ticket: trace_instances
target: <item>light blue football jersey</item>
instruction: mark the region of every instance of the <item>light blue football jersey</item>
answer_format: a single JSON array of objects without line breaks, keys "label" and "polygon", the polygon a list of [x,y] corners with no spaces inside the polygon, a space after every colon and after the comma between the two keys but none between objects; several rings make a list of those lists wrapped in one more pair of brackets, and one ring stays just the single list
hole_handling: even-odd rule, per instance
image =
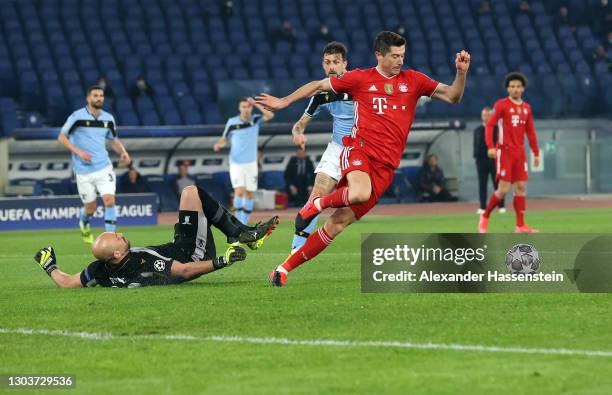
[{"label": "light blue football jersey", "polygon": [[73,169],[75,174],[86,174],[101,170],[112,164],[106,146],[106,140],[113,140],[117,138],[116,124],[113,116],[103,110],[97,118],[84,107],[74,112],[70,115],[61,129],[60,133],[67,135],[72,144],[80,149],[89,153],[92,157],[91,162],[86,162],[73,152],[72,157]]},{"label": "light blue football jersey", "polygon": [[343,93],[324,92],[312,97],[305,112],[306,116],[315,117],[323,109],[329,112],[333,119],[333,126],[332,141],[343,146],[342,139],[345,136],[350,136],[354,121],[354,103],[350,95]]},{"label": "light blue football jersey", "polygon": [[229,157],[230,163],[240,164],[256,162],[257,158],[258,139],[259,135],[260,127],[263,122],[263,118],[261,114],[253,114],[249,122],[244,122],[239,115],[228,119],[222,136],[230,142],[230,153]]}]

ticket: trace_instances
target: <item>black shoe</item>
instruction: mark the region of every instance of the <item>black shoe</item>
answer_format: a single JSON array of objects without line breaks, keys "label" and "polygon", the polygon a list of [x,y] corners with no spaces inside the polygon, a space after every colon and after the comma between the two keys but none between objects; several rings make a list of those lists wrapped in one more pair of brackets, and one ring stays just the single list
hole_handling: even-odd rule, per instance
[{"label": "black shoe", "polygon": [[254,250],[260,248],[263,244],[264,239],[268,237],[275,229],[279,222],[279,216],[275,216],[263,223],[259,223],[250,229],[242,232],[236,237],[228,237],[227,244],[240,243],[246,244],[250,249]]},{"label": "black shoe", "polygon": [[296,215],[295,222],[295,229],[298,231],[302,231],[307,228],[315,217],[320,214],[320,210],[315,206],[314,201],[319,198],[314,198],[316,199],[309,200],[303,208],[299,210],[298,214]]}]

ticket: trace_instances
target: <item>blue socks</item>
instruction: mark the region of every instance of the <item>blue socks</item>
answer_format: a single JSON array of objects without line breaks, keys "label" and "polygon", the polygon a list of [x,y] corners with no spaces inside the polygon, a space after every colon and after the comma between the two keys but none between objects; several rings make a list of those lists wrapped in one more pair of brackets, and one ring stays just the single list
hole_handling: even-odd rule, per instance
[{"label": "blue socks", "polygon": [[236,195],[234,195],[233,201],[233,205],[235,210],[234,215],[240,222],[244,223],[243,219],[244,215],[243,209],[244,205],[244,200],[243,198]]},{"label": "blue socks", "polygon": [[243,200],[244,204],[243,209],[243,218],[242,222],[246,225],[253,210],[254,203],[253,199],[249,199],[245,198]]},{"label": "blue socks", "polygon": [[252,199],[248,199],[243,197],[239,197],[234,194],[233,203],[235,209],[234,216],[241,222],[246,225],[248,224],[248,220],[252,212],[254,204]]},{"label": "blue socks", "polygon": [[291,252],[292,254],[299,249],[304,245],[306,240],[311,233],[317,228],[317,224],[319,216],[318,214],[311,222],[303,231],[295,233],[293,238]]},{"label": "blue socks", "polygon": [[115,206],[111,207],[105,207],[104,214],[105,230],[109,232],[115,232],[116,230],[116,224],[117,216]]},{"label": "blue socks", "polygon": [[84,207],[82,207],[80,211],[80,221],[86,226],[88,225],[92,217],[92,215],[86,213]]}]

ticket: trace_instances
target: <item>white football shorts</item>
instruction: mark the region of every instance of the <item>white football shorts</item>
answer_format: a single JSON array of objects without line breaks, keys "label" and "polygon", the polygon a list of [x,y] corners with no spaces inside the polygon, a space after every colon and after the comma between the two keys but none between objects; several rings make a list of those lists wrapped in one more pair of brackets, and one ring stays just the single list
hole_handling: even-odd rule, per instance
[{"label": "white football shorts", "polygon": [[229,172],[232,185],[233,188],[244,187],[247,191],[252,192],[256,191],[258,186],[258,169],[257,162],[253,162],[249,163],[240,164],[236,163],[230,163]]},{"label": "white football shorts", "polygon": [[328,145],[322,156],[320,161],[314,172],[317,173],[323,173],[338,181],[341,179],[342,172],[340,166],[340,156],[343,149],[343,146],[336,143],[332,141]]},{"label": "white football shorts", "polygon": [[101,196],[106,195],[115,195],[116,189],[116,176],[112,166],[109,166],[101,170],[85,174],[76,174],[76,180],[78,192],[82,202],[85,203],[89,203],[95,201],[96,197],[96,190]]}]

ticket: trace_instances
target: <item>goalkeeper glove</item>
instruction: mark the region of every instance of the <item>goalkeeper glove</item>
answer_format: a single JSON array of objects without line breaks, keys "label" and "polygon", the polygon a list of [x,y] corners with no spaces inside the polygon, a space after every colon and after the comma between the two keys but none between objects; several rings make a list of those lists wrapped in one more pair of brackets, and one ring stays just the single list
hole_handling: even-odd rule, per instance
[{"label": "goalkeeper glove", "polygon": [[46,273],[50,276],[53,270],[58,269],[57,262],[55,254],[53,247],[48,247],[40,249],[35,255],[34,259]]},{"label": "goalkeeper glove", "polygon": [[230,245],[226,251],[223,255],[216,258],[212,260],[213,266],[216,270],[229,266],[238,261],[242,261],[246,259],[246,251],[241,247],[237,245]]}]

